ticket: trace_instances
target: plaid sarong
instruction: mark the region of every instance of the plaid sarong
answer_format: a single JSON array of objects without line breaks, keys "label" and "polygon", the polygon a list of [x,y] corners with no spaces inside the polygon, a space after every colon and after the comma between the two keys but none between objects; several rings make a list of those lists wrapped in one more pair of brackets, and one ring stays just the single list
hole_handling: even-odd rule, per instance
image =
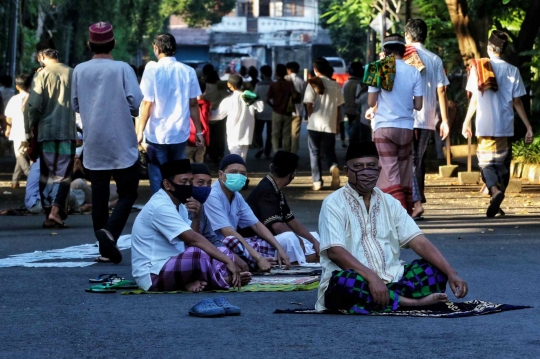
[{"label": "plaid sarong", "polygon": [[328,309],[335,310],[346,310],[351,314],[367,314],[379,312],[391,312],[396,311],[399,307],[401,297],[417,299],[422,298],[435,293],[444,293],[446,289],[447,277],[439,270],[423,259],[418,259],[409,264],[405,265],[403,277],[399,281],[386,284],[389,291],[389,304],[383,309],[379,308],[374,302],[369,290],[368,282],[354,270],[348,270],[334,271],[330,280],[329,285],[325,293],[325,305]]},{"label": "plaid sarong", "polygon": [[[242,259],[247,263],[250,269],[257,269],[257,263],[247,250],[242,244],[238,238],[234,237],[225,237],[222,242],[224,246],[225,246]],[[248,237],[244,238],[249,245],[262,256],[268,258],[275,258],[276,253],[276,249],[270,244],[264,240],[258,237]]]},{"label": "plaid sarong", "polygon": [[70,191],[71,178],[73,173],[74,160],[76,145],[76,141],[66,140],[62,141],[57,140],[53,141],[44,141],[39,143],[40,149],[40,173],[39,186],[42,206],[47,216],[49,214],[53,205],[58,207],[60,210],[59,216],[63,219],[67,218],[67,211],[68,199]]},{"label": "plaid sarong", "polygon": [[482,171],[482,177],[484,182],[489,189],[494,186],[497,186],[500,190],[504,191],[508,184],[510,177],[510,166],[512,157],[510,140],[506,137],[478,137],[478,143],[477,154],[479,165]]},{"label": "plaid sarong", "polygon": [[374,138],[379,155],[379,159],[381,170],[377,186],[382,191],[391,195],[399,201],[409,214],[412,212],[413,204],[412,194],[413,174],[412,147],[412,141],[413,131],[408,129],[394,128],[380,128],[375,131]]},{"label": "plaid sarong", "polygon": [[381,88],[388,91],[392,91],[394,83],[396,72],[396,66],[395,57],[392,55],[385,58],[371,63],[366,65],[363,79],[363,83],[369,86]]},{"label": "plaid sarong", "polygon": [[[184,252],[177,256],[170,258],[165,264],[158,275],[151,273],[152,285],[148,291],[165,291],[184,290],[186,285],[197,280],[207,282],[206,289],[210,290],[229,289],[229,285],[225,279],[229,275],[225,264],[212,258],[205,252],[201,249],[196,247],[188,247]],[[227,248],[220,247],[216,248],[225,254],[234,261],[235,259],[231,252]]]},{"label": "plaid sarong", "polygon": [[483,95],[486,90],[498,91],[498,86],[495,74],[494,72],[489,58],[483,58],[481,59],[474,59],[470,60],[470,68],[474,67],[476,71],[477,77],[478,89]]},{"label": "plaid sarong", "polygon": [[414,46],[410,45],[406,45],[406,49],[403,57],[403,61],[407,64],[412,66],[418,69],[421,73],[425,71],[425,66],[418,53]]}]

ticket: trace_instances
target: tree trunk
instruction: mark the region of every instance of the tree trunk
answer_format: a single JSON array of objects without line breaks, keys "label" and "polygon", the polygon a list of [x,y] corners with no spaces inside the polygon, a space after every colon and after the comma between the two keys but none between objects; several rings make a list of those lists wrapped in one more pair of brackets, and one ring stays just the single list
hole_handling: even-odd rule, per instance
[{"label": "tree trunk", "polygon": [[465,66],[466,66],[469,60],[473,58],[480,58],[480,52],[474,39],[469,30],[469,22],[467,0],[445,0],[448,8],[452,23],[454,27],[456,34],[461,55]]}]

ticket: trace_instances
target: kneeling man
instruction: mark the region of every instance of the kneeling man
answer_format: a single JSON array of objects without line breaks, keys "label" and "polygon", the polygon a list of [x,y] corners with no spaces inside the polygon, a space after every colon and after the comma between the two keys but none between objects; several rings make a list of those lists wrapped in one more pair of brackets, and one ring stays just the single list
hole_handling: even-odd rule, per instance
[{"label": "kneeling man", "polygon": [[192,175],[189,159],[167,162],[161,166],[162,188],[155,193],[136,218],[132,231],[132,274],[141,289],[153,291],[162,291],[183,290],[198,292],[207,289],[227,289],[231,286],[241,288],[241,278],[250,278],[250,274],[242,273],[235,263],[233,254],[227,248],[217,248],[205,238],[192,229],[185,204],[192,201]]},{"label": "kneeling man", "polygon": [[[345,171],[348,176],[348,184],[327,197],[323,203],[319,219],[319,224],[321,243],[321,264],[323,268],[316,309],[344,310],[351,314],[368,314],[372,312],[385,312],[396,311],[399,307],[424,306],[448,301],[448,296],[444,293],[448,284],[457,298],[465,297],[468,290],[466,282],[462,280],[440,252],[423,234],[407,212],[396,199],[375,187],[380,173],[379,156],[374,142],[358,142],[350,145],[347,151]],[[422,258],[405,265],[399,261],[400,248],[410,248]]]},{"label": "kneeling man", "polygon": [[[291,261],[300,264],[319,262],[319,250],[318,233],[309,231],[294,216],[281,190],[292,182],[295,176],[299,158],[296,154],[284,151],[277,151],[270,166],[270,174],[265,177],[250,194],[246,200],[255,215],[272,233],[280,244],[286,251]],[[250,237],[256,235],[249,227],[241,233],[244,237]]]}]

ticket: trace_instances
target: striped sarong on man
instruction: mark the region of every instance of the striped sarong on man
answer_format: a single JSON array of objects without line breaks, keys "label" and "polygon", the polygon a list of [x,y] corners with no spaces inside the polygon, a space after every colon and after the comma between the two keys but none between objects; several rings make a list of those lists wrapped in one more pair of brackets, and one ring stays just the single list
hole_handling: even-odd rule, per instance
[{"label": "striped sarong on man", "polygon": [[[208,254],[198,247],[187,247],[185,251],[179,255],[169,259],[162,268],[159,274],[151,274],[152,284],[149,291],[165,291],[184,290],[186,285],[197,280],[206,282],[206,289],[212,290],[229,289],[229,285],[226,280],[229,274],[226,268],[226,264],[212,258]],[[235,261],[234,255],[227,248],[220,247],[216,248]]]},{"label": "striped sarong on man", "polygon": [[413,176],[412,141],[413,131],[408,129],[394,128],[378,128],[374,134],[374,139],[379,155],[379,163],[382,169],[376,186],[383,191],[391,195],[399,201],[409,214],[412,214],[413,205],[412,190]]},{"label": "striped sarong on man", "polygon": [[76,149],[76,141],[68,140],[57,140],[53,141],[44,141],[39,143],[40,149],[40,177],[39,186],[41,198],[41,202],[47,216],[50,212],[52,206],[57,206],[60,210],[59,214],[62,219],[67,218],[67,205],[70,191],[70,187],[73,171],[75,151]]},{"label": "striped sarong on man", "polygon": [[[251,256],[246,248],[242,244],[238,238],[234,237],[227,237],[222,240],[223,245],[230,249],[234,253],[246,262],[251,270],[258,269],[257,261]],[[275,258],[276,250],[273,246],[264,240],[258,237],[246,237],[245,240],[251,247],[263,257],[268,258]]]},{"label": "striped sarong on man", "polygon": [[444,293],[446,290],[447,276],[438,269],[423,259],[418,259],[409,264],[405,265],[403,277],[396,282],[387,283],[387,287],[389,291],[389,304],[384,308],[380,308],[374,301],[369,289],[369,285],[367,281],[354,270],[348,270],[334,271],[330,280],[329,285],[325,293],[325,304],[328,309],[335,310],[345,310],[350,314],[369,314],[373,312],[389,312],[396,311],[400,305],[400,297],[419,299],[435,293]]},{"label": "striped sarong on man", "polygon": [[512,148],[510,139],[506,137],[478,137],[477,157],[478,159],[482,174],[482,178],[488,189],[496,185],[503,193],[509,183],[510,175],[510,165],[512,157]]}]

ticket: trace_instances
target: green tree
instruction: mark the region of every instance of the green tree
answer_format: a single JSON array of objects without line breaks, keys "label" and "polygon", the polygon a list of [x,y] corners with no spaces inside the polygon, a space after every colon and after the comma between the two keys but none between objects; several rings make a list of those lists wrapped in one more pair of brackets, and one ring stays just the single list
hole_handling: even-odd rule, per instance
[{"label": "green tree", "polygon": [[218,23],[221,21],[222,17],[230,13],[236,6],[237,0],[163,0],[161,10],[161,14],[164,18],[174,14],[182,17],[187,24],[191,27],[202,27]]}]

